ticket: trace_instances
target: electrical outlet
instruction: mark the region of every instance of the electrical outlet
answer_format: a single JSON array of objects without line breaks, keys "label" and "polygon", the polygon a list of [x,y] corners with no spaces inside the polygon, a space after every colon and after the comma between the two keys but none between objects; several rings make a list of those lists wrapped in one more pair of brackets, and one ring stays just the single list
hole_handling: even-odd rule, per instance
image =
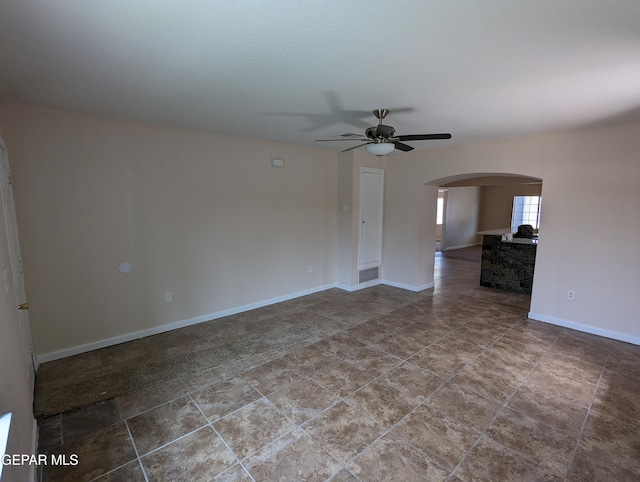
[{"label": "electrical outlet", "polygon": [[311,273],[309,274],[313,273],[313,266],[309,265],[308,268],[308,273]]},{"label": "electrical outlet", "polygon": [[171,302],[172,300],[172,293],[170,292],[166,292],[164,295],[165,302]]},{"label": "electrical outlet", "polygon": [[567,292],[567,299],[571,301],[575,300],[575,295],[576,295],[575,291],[571,290],[570,290],[568,291]]}]

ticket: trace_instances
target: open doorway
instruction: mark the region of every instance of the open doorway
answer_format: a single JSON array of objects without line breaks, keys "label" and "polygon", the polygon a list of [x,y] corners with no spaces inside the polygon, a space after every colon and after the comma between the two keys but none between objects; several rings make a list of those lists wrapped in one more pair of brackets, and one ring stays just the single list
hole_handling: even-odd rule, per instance
[{"label": "open doorway", "polygon": [[[542,179],[518,175],[494,174],[489,175],[478,173],[433,181],[429,184],[438,186],[435,253],[436,268],[448,259],[470,262],[462,264],[468,274],[476,279],[477,287],[480,288],[480,277],[482,269],[482,259],[484,254],[483,241],[486,232],[513,232],[513,223],[523,217],[513,211],[519,206],[518,199],[541,199]],[[536,226],[540,216],[540,203],[538,203]]]}]

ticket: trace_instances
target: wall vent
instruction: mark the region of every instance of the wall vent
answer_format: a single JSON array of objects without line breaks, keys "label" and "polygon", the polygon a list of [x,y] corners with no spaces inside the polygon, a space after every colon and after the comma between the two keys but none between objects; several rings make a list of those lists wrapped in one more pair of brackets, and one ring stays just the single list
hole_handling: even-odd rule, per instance
[{"label": "wall vent", "polygon": [[373,268],[368,269],[360,271],[359,272],[359,283],[362,283],[374,280],[379,279],[379,267],[375,267]]}]

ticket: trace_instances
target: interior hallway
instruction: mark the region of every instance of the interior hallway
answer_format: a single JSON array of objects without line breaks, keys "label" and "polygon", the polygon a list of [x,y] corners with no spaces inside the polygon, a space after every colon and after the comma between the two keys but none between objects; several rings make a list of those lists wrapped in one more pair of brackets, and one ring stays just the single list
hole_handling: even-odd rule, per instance
[{"label": "interior hallway", "polygon": [[479,261],[436,256],[436,288],[418,294],[382,285],[351,293],[331,290],[245,313],[42,365],[38,374],[35,405],[40,427],[40,451],[79,455],[79,466],[43,467],[42,480],[158,481],[177,480],[408,480],[637,480],[640,476],[640,453],[637,443],[640,415],[640,347],[526,319],[530,297],[478,287]]}]

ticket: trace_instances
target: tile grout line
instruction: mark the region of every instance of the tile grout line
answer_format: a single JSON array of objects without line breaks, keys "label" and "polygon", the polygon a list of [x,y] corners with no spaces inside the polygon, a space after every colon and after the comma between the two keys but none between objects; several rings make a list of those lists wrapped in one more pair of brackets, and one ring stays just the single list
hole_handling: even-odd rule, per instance
[{"label": "tile grout line", "polygon": [[[134,460],[138,462],[138,466],[140,467],[146,482],[149,482],[144,468],[141,461],[138,451],[135,445],[133,437],[129,428],[125,420],[124,422],[136,456]],[[106,475],[111,474],[133,462],[133,460],[113,468],[98,476],[90,480],[90,482],[98,481]]]},{"label": "tile grout line", "polygon": [[[529,378],[538,366],[544,357],[557,342],[561,335],[559,334],[556,338],[543,353],[521,382],[506,401],[503,404],[491,421],[487,425],[478,438],[466,452],[462,456],[460,461],[452,473],[453,474],[459,469],[475,447],[486,434],[489,429],[501,413],[507,408],[516,411],[516,410],[508,406],[508,405],[518,391]],[[525,458],[538,464],[540,463],[530,456],[512,448],[507,447]],[[502,446],[506,447],[503,443],[497,441],[493,439],[490,439]],[[497,339],[491,346],[497,342]]]},{"label": "tile grout line", "polygon": [[[451,336],[455,329],[454,330],[438,338],[432,342],[406,358],[400,358],[383,350],[375,346],[371,346],[367,343],[363,344],[370,348],[374,348],[379,351],[396,359],[400,362],[376,377],[370,380],[364,385],[353,391],[343,397],[338,397],[338,401],[328,407],[319,413],[313,418],[304,422],[299,426],[288,417],[276,406],[262,392],[252,385],[250,384],[262,397],[268,403],[275,406],[275,409],[288,420],[292,422],[294,427],[289,431],[283,434],[275,440],[266,445],[265,447],[283,438],[295,430],[299,429],[304,431],[302,426],[307,424],[339,403],[343,402],[354,409],[370,418],[377,421],[372,415],[349,402],[347,399],[375,382],[379,381],[386,375],[403,364],[407,363],[417,367],[430,373],[432,373],[429,369],[421,367],[410,361],[409,360],[425,350],[429,347],[446,337]],[[532,372],[536,369],[546,354],[558,341],[561,337],[559,334],[554,341],[547,348],[542,354],[538,360],[531,369],[509,398],[498,411],[492,420],[481,433],[479,438],[472,446],[469,450],[465,452],[458,466],[452,471],[447,479],[448,480],[454,477],[454,473],[468,456],[471,451],[483,435],[485,435],[500,413],[502,413],[505,408],[509,408],[508,404],[520,388],[526,381],[530,377]],[[411,413],[412,413],[419,407],[434,396],[448,383],[456,377],[460,370],[458,370],[455,374],[448,378],[442,383],[421,403],[407,414],[379,437],[348,461],[349,463],[361,455],[366,451],[370,449],[370,447],[384,436],[386,435]],[[587,413],[581,427],[575,447],[567,469],[568,471],[570,468],[578,448],[586,423],[591,412],[591,408],[593,404],[604,373],[606,363],[603,365],[590,403],[587,409]],[[233,450],[231,450],[219,433],[213,426],[213,422],[211,421],[205,415],[205,419],[208,423],[202,427],[172,441],[148,453],[152,453],[174,442],[194,433],[208,425],[210,426],[234,456],[242,468],[248,473],[248,471],[238,458]],[[192,402],[196,405],[200,412],[204,415],[204,414],[192,397],[193,394],[207,387],[203,387],[197,390],[193,390],[186,386],[188,391],[183,395],[181,395],[169,401],[165,401],[158,405],[134,415],[135,416],[140,415],[177,399],[188,396]],[[136,446],[129,425],[128,427],[127,419],[122,418],[129,433],[129,436],[132,441],[138,462],[142,469],[146,480],[148,479],[142,465],[141,458]],[[486,347],[475,357],[464,365],[462,369],[471,363],[484,353],[487,353],[497,342],[505,337],[504,333]],[[349,329],[372,320],[367,320],[367,321],[354,325],[349,325],[347,324],[345,329],[340,330],[336,333],[332,333],[320,339],[319,341],[330,337],[338,333],[348,333],[348,329]],[[311,376],[303,372],[295,366],[293,367],[305,378],[321,387],[325,390],[328,390],[325,386],[311,378]],[[482,313],[501,303],[496,302],[492,305],[482,308]],[[294,352],[287,353],[283,355],[274,354],[275,359],[282,359],[287,355]],[[291,384],[287,383],[279,387],[277,391],[282,390]],[[233,375],[239,377],[248,383],[242,376],[243,371]],[[240,410],[245,407],[241,407],[241,408],[233,411],[225,415],[225,417]],[[349,361],[336,357],[349,365],[354,366]],[[521,320],[508,328],[507,331],[515,327]],[[401,437],[398,438],[412,447],[414,447]],[[508,338],[504,338],[517,343],[523,343],[518,340],[511,340]],[[124,464],[124,465],[111,470],[110,473],[128,464]],[[262,447],[252,454],[248,455],[248,457],[256,453],[264,448]],[[403,328],[397,328],[394,333],[400,332]],[[60,429],[61,442],[62,440],[62,423]],[[268,363],[273,360],[269,359],[260,364]],[[528,460],[532,458],[522,453]],[[467,321],[465,324],[455,328],[458,329],[466,325]],[[228,380],[229,379],[221,379],[218,383]],[[292,365],[285,360],[285,362],[288,366]],[[466,340],[460,340],[466,343],[470,343]],[[393,390],[398,391],[395,387],[391,387]],[[214,369],[218,367],[211,367],[207,369]],[[389,313],[381,315],[386,317]],[[305,432],[304,432],[306,437],[310,436]],[[252,369],[253,367],[246,369],[245,371]],[[255,403],[260,399],[254,401],[250,403]],[[424,453],[415,447],[420,453]],[[608,353],[607,359],[611,356]],[[333,393],[330,389],[328,393]],[[177,379],[181,379],[185,377],[180,377]],[[309,347],[314,343],[310,343]],[[366,373],[366,369],[362,371]],[[209,386],[216,385],[214,384],[208,385]],[[325,450],[321,447],[319,448],[323,450]],[[357,366],[356,369],[360,370]],[[344,469],[347,470],[345,465]],[[522,319],[525,319],[524,315]],[[335,355],[330,352],[326,352]],[[336,473],[340,471],[340,468]],[[516,450],[519,454],[521,453]],[[459,340],[459,338],[454,338]]]},{"label": "tile grout line", "polygon": [[590,415],[593,404],[597,395],[598,391],[610,354],[611,347],[609,347],[607,351],[607,356],[602,367],[598,380],[596,384],[590,404],[587,408],[587,412],[580,429],[576,442],[574,449],[570,457],[565,474],[565,481],[568,478],[574,462],[577,452],[579,448],[583,433]]},{"label": "tile grout line", "polygon": [[130,437],[132,445],[136,454],[136,456],[138,463],[141,468],[144,478],[146,482],[149,482],[147,474],[143,464],[133,436],[130,428],[126,420],[124,420],[125,426],[126,427]]},{"label": "tile grout line", "polygon": [[[199,406],[191,396],[192,395],[188,395],[191,400],[207,422],[202,428],[209,426],[213,430],[216,435],[233,456],[237,462],[242,468],[249,476],[253,482],[255,482],[255,480],[235,452],[231,448],[221,434],[216,430],[211,421],[204,413]],[[217,474],[216,473],[216,477],[221,474],[233,467],[233,465]],[[251,404],[245,405],[247,406]]]},{"label": "tile grout line", "polygon": [[[408,360],[432,345],[449,336],[452,333],[447,333],[416,352],[403,359],[388,353],[376,347],[380,351],[397,359],[401,362],[382,374],[376,377],[352,392],[348,395],[340,398],[340,400],[325,409],[312,419],[306,421],[299,427],[303,429],[302,425],[306,425],[341,402],[345,403],[354,409],[363,414],[378,424],[378,420],[372,415],[349,402],[347,398],[362,390],[374,382],[378,381],[387,374],[405,363],[415,366],[419,369],[432,374],[444,380],[436,389],[421,402],[385,431],[345,463],[345,467],[366,451],[383,437],[392,432],[393,429],[407,417],[432,397],[444,386],[452,380],[459,373],[460,369],[450,377],[445,379],[436,374],[413,363]],[[429,455],[425,453],[401,437],[392,433],[408,445],[416,450],[425,456],[439,467],[441,467],[446,471],[448,471]],[[463,368],[485,352],[502,337],[502,335],[486,347],[475,357],[464,365]],[[520,320],[504,330],[506,332],[518,324],[523,320],[524,316]],[[317,381],[311,379],[309,375],[303,374],[314,382],[326,389],[331,393],[333,393]],[[393,387],[390,387],[401,395],[404,394]],[[411,322],[411,324],[419,324],[419,322]],[[454,474],[451,471],[449,478]],[[326,352],[336,356],[338,356],[330,352]],[[341,360],[349,364],[346,360]],[[460,340],[468,343],[465,340]],[[403,329],[401,328],[395,331]]]}]

